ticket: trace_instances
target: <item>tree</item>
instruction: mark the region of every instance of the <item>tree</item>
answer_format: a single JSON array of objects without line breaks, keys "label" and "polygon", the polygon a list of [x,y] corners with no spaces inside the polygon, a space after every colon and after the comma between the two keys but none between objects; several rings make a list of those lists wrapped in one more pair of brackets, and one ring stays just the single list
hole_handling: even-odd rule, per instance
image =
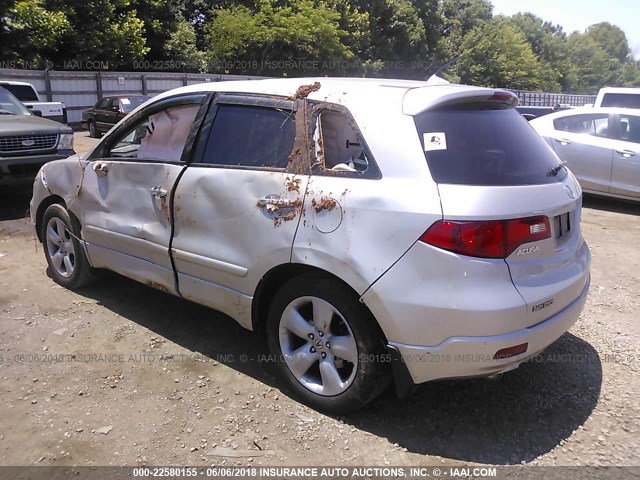
[{"label": "tree", "polygon": [[476,26],[465,38],[461,47],[462,56],[457,65],[456,70],[462,82],[468,84],[530,90],[539,89],[542,83],[542,70],[538,60],[523,34],[512,25],[503,19],[497,18]]},{"label": "tree", "polygon": [[206,71],[206,61],[205,54],[197,48],[196,32],[194,26],[182,19],[177,25],[176,31],[171,34],[164,46],[164,54],[168,60],[168,66],[173,70],[202,71]]},{"label": "tree", "polygon": [[510,17],[506,17],[505,20],[522,32],[530,45],[533,52],[538,58],[543,71],[541,88],[547,91],[558,91],[571,88],[574,81],[575,69],[569,59],[569,49],[567,45],[567,37],[561,26],[552,24],[530,13],[519,13]]},{"label": "tree", "polygon": [[621,64],[629,59],[630,51],[628,41],[624,32],[618,27],[607,22],[603,22],[589,26],[587,29],[585,35],[592,40],[613,59],[617,59]]},{"label": "tree", "polygon": [[596,93],[598,89],[604,86],[612,86],[619,85],[622,80],[622,65],[619,59],[611,57],[591,35],[583,34],[576,32],[568,38],[568,44],[571,54],[571,59],[576,68],[576,82],[572,92],[591,94]]},{"label": "tree", "polygon": [[253,12],[245,6],[239,6],[217,9],[214,20],[205,26],[206,44],[214,65],[228,66],[229,70],[274,75],[289,73],[295,75],[309,74],[302,62],[318,61],[323,64],[317,66],[321,69],[328,70],[335,74],[334,65],[342,66],[342,61],[353,59],[354,55],[341,41],[348,34],[339,28],[339,13],[330,9],[324,4],[315,5],[312,0],[303,0],[287,2],[272,0],[259,0],[257,10]]},{"label": "tree", "polygon": [[6,17],[7,28],[6,35],[6,42],[12,46],[12,53],[15,60],[26,63],[30,62],[39,64],[43,69],[47,60],[55,54],[60,41],[71,31],[71,25],[66,16],[63,12],[47,10],[44,6],[42,0],[19,0],[8,11]]},{"label": "tree", "polygon": [[444,57],[449,60],[460,54],[460,49],[466,35],[477,26],[482,23],[491,19],[493,6],[488,0],[442,0],[441,15],[443,21],[441,35],[440,48]]}]

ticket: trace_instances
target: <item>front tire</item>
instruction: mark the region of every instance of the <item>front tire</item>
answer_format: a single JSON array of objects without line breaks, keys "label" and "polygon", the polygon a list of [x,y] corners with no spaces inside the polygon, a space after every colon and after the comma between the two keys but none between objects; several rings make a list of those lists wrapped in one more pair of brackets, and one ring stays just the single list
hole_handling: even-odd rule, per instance
[{"label": "front tire", "polygon": [[86,257],[83,247],[78,239],[80,234],[80,226],[78,221],[70,216],[69,212],[61,205],[53,204],[45,211],[42,224],[42,236],[45,256],[48,264],[51,278],[57,283],[69,289],[77,289],[92,283],[96,277],[95,271],[90,265]]},{"label": "front tire", "polygon": [[306,274],[289,281],[276,293],[270,307],[267,322],[267,337],[271,353],[277,358],[276,364],[279,372],[302,401],[318,410],[341,414],[360,408],[378,396],[388,385],[390,378],[390,365],[387,360],[386,345],[383,334],[372,315],[348,286],[333,279],[311,274]]}]

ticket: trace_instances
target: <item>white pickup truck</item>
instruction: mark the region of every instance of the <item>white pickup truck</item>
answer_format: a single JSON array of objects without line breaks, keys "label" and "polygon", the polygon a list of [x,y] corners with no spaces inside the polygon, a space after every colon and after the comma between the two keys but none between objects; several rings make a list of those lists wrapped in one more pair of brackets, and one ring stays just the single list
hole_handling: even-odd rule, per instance
[{"label": "white pickup truck", "polygon": [[41,102],[37,91],[32,84],[24,82],[10,81],[0,80],[0,85],[11,93],[33,113],[38,116],[65,124],[67,124],[67,110],[64,102]]}]

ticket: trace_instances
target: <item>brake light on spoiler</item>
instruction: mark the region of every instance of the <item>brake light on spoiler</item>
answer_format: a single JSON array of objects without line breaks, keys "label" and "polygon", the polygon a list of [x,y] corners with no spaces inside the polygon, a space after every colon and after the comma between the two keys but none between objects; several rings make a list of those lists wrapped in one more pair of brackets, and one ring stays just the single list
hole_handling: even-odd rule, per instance
[{"label": "brake light on spoiler", "polygon": [[454,221],[440,220],[433,224],[419,239],[423,242],[459,254],[483,258],[506,258],[520,246],[524,244],[538,241],[551,237],[551,231],[548,217],[541,216],[506,220],[484,221]]}]

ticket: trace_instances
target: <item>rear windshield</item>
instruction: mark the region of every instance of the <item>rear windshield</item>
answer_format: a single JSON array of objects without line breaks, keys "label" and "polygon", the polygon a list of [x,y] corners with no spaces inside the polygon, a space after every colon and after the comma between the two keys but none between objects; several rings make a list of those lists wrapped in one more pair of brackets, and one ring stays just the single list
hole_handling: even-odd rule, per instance
[{"label": "rear windshield", "polygon": [[565,175],[562,171],[556,175],[550,174],[550,169],[559,166],[558,161],[545,142],[516,110],[512,109],[493,110],[489,109],[466,107],[427,111],[415,117],[415,122],[432,176],[437,183],[453,184],[504,186],[542,184],[557,182]]},{"label": "rear windshield", "polygon": [[2,86],[10,92],[17,98],[22,101],[39,101],[38,97],[31,86],[25,85],[2,84]]},{"label": "rear windshield", "polygon": [[640,108],[640,94],[610,93],[604,94],[601,106],[604,107],[617,107],[636,108]]}]

